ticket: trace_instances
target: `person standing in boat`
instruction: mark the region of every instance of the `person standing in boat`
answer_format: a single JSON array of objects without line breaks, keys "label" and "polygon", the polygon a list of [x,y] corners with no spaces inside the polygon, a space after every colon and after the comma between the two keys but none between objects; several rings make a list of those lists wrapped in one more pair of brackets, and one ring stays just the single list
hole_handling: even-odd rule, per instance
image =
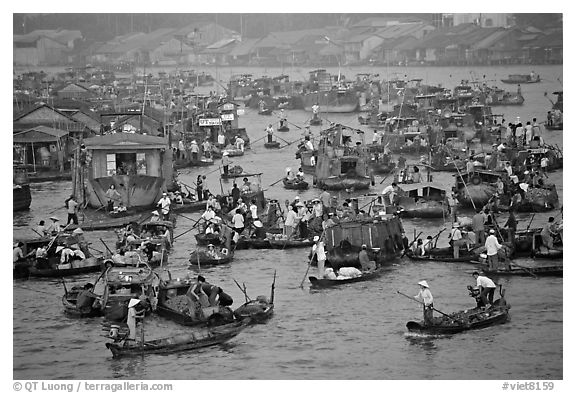
[{"label": "person standing in boat", "polygon": [[192,140],[190,144],[190,149],[192,156],[192,161],[198,161],[199,147],[196,141],[194,140]]},{"label": "person standing in boat", "polygon": [[111,184],[105,194],[106,198],[108,199],[107,204],[107,211],[113,211],[115,202],[121,201],[121,195],[116,189],[115,185]]},{"label": "person standing in boat", "polygon": [[230,162],[229,155],[227,151],[225,151],[222,156],[222,166],[224,175],[226,175],[226,177],[229,173],[229,168]]},{"label": "person standing in boat", "polygon": [[382,192],[382,194],[384,197],[388,196],[389,198],[390,206],[394,206],[395,202],[395,198],[397,194],[399,189],[396,183],[395,182],[390,185],[384,188]]},{"label": "person standing in boat", "polygon": [[274,129],[272,125],[273,124],[269,124],[265,130],[267,133],[267,141],[268,143],[272,143],[273,141],[273,135]]},{"label": "person standing in boat", "polygon": [[460,224],[458,223],[453,223],[451,234],[449,235],[451,240],[449,241],[452,245],[453,249],[453,257],[456,259],[460,258],[459,257],[460,247],[463,243],[463,237],[460,228]]},{"label": "person standing in boat", "polygon": [[236,149],[241,150],[243,153],[244,151],[244,147],[245,141],[238,135],[236,136],[235,145]]},{"label": "person standing in boat", "polygon": [[281,108],[280,115],[280,128],[283,128],[285,125],[286,119],[287,121],[286,115],[283,108],[282,110]]},{"label": "person standing in boat", "polygon": [[67,202],[67,210],[68,214],[67,225],[73,223],[77,225],[78,223],[77,211],[78,207],[78,203],[73,195],[72,195],[68,201]]},{"label": "person standing in boat", "polygon": [[206,138],[206,139],[202,144],[202,148],[204,157],[207,158],[211,158],[212,148],[212,146],[208,138]]},{"label": "person standing in boat", "polygon": [[217,140],[218,148],[223,149],[226,145],[226,138],[223,131],[219,131],[217,138]]},{"label": "person standing in boat", "polygon": [[487,255],[488,267],[490,271],[497,270],[498,262],[498,252],[502,247],[498,241],[495,235],[495,230],[490,228],[489,235],[486,239],[485,243],[486,251]]},{"label": "person standing in boat", "polygon": [[476,240],[478,245],[484,244],[486,236],[485,235],[485,225],[486,217],[482,210],[483,209],[478,208],[475,214],[472,218],[472,229],[475,234]]},{"label": "person standing in boat", "polygon": [[493,305],[493,300],[494,294],[496,287],[495,283],[489,278],[484,276],[480,276],[478,272],[474,271],[476,272],[471,273],[476,281],[477,288],[480,289],[480,296],[484,307],[488,305],[488,304]]},{"label": "person standing in boat", "polygon": [[417,166],[414,166],[413,169],[411,176],[412,183],[420,183],[421,181],[421,175]]},{"label": "person standing in boat", "polygon": [[312,240],[316,242],[312,248],[312,259],[316,255],[317,260],[318,278],[322,279],[324,277],[325,269],[326,254],[323,240],[319,236],[315,236]]},{"label": "person standing in boat", "polygon": [[162,220],[166,221],[169,220],[169,216],[170,208],[171,201],[166,192],[164,192],[162,198],[158,201],[157,206],[161,206]]},{"label": "person standing in boat", "polygon": [[204,200],[203,185],[203,176],[198,174],[196,182],[196,187],[197,199],[198,201],[202,201]]},{"label": "person standing in boat", "polygon": [[292,235],[294,231],[297,221],[297,215],[292,205],[288,205],[286,218],[284,224],[285,231],[284,235],[289,239]]},{"label": "person standing in boat", "polygon": [[141,300],[133,298],[134,299],[130,299],[128,306],[128,311],[127,322],[129,330],[129,335],[128,339],[132,341],[136,341],[136,328],[138,319],[143,319],[144,315],[144,309],[140,310],[137,306],[141,303]]},{"label": "person standing in boat", "polygon": [[556,230],[554,228],[554,217],[549,217],[548,222],[544,224],[542,229],[540,233],[543,243],[544,246],[549,250],[554,249],[553,242],[553,236],[557,234]]},{"label": "person standing in boat", "polygon": [[58,222],[59,220],[57,217],[53,216],[49,218],[52,222],[47,228],[47,233],[53,235],[58,233],[62,231],[62,228]]},{"label": "person standing in boat", "polygon": [[429,286],[425,280],[423,280],[417,283],[420,287],[420,291],[414,298],[419,301],[423,304],[423,316],[425,325],[433,325],[433,297],[430,290],[429,291]]}]

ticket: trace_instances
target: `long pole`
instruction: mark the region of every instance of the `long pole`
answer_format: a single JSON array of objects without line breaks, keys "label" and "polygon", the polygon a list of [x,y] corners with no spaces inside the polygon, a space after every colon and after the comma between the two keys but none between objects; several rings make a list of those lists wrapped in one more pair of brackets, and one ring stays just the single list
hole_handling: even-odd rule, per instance
[{"label": "long pole", "polygon": [[[445,316],[462,325],[464,325],[466,324],[462,321],[458,320],[447,314],[443,312],[436,309],[437,308],[432,307],[433,310]],[[406,297],[407,298],[412,300],[422,305],[426,305],[424,303],[418,300],[411,296],[405,294],[397,290],[397,293]]]}]

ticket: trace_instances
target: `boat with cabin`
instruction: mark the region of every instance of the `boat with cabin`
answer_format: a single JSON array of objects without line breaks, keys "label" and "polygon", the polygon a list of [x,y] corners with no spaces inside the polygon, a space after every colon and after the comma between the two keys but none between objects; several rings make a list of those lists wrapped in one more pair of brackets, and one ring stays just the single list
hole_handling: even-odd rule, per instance
[{"label": "boat with cabin", "polygon": [[386,212],[390,214],[395,213],[404,218],[424,218],[428,219],[435,218],[445,218],[450,217],[450,205],[447,197],[448,193],[444,186],[441,183],[427,182],[397,184],[400,190],[397,194],[394,205],[390,205],[389,197],[383,197],[383,201],[386,208]]},{"label": "boat with cabin", "polygon": [[[364,144],[364,133],[342,125],[337,123],[330,128],[321,132],[321,139],[318,149],[318,155],[315,167],[315,174],[313,180],[313,184],[319,188],[329,190],[338,190],[349,189],[358,190],[367,189],[374,184],[374,176],[370,171],[368,163],[369,159],[368,149]],[[354,133],[360,135],[360,141],[357,141],[355,147],[352,147]]]},{"label": "boat with cabin", "polygon": [[529,74],[511,74],[505,79],[501,79],[501,82],[507,84],[526,84],[537,83],[541,82],[540,76],[539,75]]},{"label": "boat with cabin", "polygon": [[74,159],[77,164],[73,173],[73,192],[79,204],[87,203],[89,207],[98,208],[106,207],[108,200],[106,193],[112,184],[120,195],[120,201],[126,208],[155,206],[165,190],[172,188],[175,180],[172,162],[172,150],[169,146],[167,138],[131,133],[119,132],[117,133],[91,137],[84,140],[85,149],[81,148],[76,150]]},{"label": "boat with cabin", "polygon": [[313,111],[313,106],[318,105],[318,112],[327,113],[348,113],[356,111],[359,105],[359,101],[357,93],[354,89],[345,87],[340,80],[333,82],[333,76],[324,69],[318,69],[310,72],[309,82],[305,88],[307,92],[303,94],[302,98],[304,109],[309,112]]}]

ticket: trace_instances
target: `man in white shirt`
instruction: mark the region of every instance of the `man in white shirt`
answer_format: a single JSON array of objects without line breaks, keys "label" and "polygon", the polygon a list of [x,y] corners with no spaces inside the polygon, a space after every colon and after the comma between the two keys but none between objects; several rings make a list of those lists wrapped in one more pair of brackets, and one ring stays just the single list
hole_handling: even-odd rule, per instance
[{"label": "man in white shirt", "polygon": [[201,218],[202,218],[206,221],[212,221],[215,217],[216,216],[212,206],[208,206],[206,211],[202,214]]},{"label": "man in white shirt", "polygon": [[169,213],[171,201],[167,194],[168,193],[163,193],[162,197],[156,205],[161,207],[162,219],[162,220],[166,221],[169,220]]},{"label": "man in white shirt", "polygon": [[190,148],[192,155],[192,159],[193,161],[197,161],[198,159],[199,147],[196,141],[194,140],[192,140],[190,144]]},{"label": "man in white shirt", "polygon": [[493,303],[493,299],[496,286],[494,282],[489,278],[484,276],[480,276],[478,272],[473,272],[473,276],[476,280],[476,285],[480,290],[480,294],[482,301],[484,307],[489,304],[492,305]]},{"label": "man in white shirt", "polygon": [[236,136],[235,145],[235,147],[243,152],[244,152],[244,146],[245,142],[244,141],[240,136]]},{"label": "man in white shirt", "polygon": [[383,189],[382,194],[384,196],[388,195],[390,203],[390,205],[394,205],[394,199],[397,193],[398,189],[398,187],[396,183],[395,182],[390,185],[386,187]]},{"label": "man in white shirt", "polygon": [[222,149],[225,147],[226,138],[224,134],[225,133],[220,132],[218,135],[217,140],[218,146],[221,150]]},{"label": "man in white shirt", "polygon": [[463,243],[463,239],[462,234],[460,228],[460,224],[456,223],[453,223],[453,228],[451,232],[450,237],[452,242],[453,252],[453,256],[456,260],[459,256],[460,247]]},{"label": "man in white shirt", "polygon": [[243,233],[244,227],[244,217],[239,209],[236,209],[236,211],[233,217],[232,216],[232,221],[234,228],[235,231],[239,234]]},{"label": "man in white shirt", "polygon": [[297,214],[294,210],[293,206],[289,204],[287,214],[284,225],[285,230],[285,234],[289,239],[292,235],[297,221]]},{"label": "man in white shirt", "polygon": [[485,244],[487,255],[489,270],[492,271],[497,269],[498,261],[498,250],[502,248],[502,245],[500,245],[495,235],[495,230],[490,228],[489,235],[486,239]]}]

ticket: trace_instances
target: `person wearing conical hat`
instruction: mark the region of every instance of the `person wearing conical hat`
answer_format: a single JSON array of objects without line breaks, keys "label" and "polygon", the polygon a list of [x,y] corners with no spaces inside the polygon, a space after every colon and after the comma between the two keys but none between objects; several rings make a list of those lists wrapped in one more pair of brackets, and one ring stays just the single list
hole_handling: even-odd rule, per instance
[{"label": "person wearing conical hat", "polygon": [[139,313],[136,307],[141,301],[137,297],[129,300],[128,306],[128,310],[127,323],[129,330],[129,340],[136,341],[136,319]]},{"label": "person wearing conical hat", "polygon": [[418,282],[420,289],[419,293],[415,297],[416,301],[417,300],[423,303],[423,313],[424,321],[425,325],[433,325],[433,297],[430,290],[429,291],[429,286],[425,280],[421,280],[423,281]]}]

